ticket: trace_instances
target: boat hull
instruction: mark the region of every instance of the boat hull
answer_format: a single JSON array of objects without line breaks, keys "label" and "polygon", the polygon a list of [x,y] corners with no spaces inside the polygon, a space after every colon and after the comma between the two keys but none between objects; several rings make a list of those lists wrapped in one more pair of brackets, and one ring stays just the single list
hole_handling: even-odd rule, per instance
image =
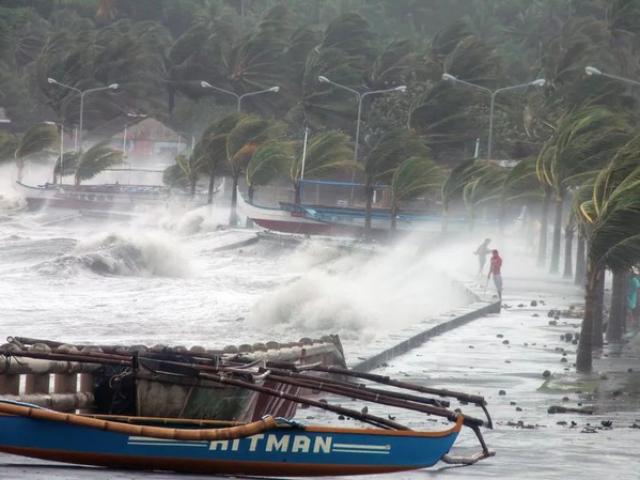
[{"label": "boat hull", "polygon": [[186,441],[139,437],[66,423],[11,415],[0,415],[0,451],[8,453],[68,463],[116,468],[129,468],[151,470],[169,470],[192,473],[214,474],[301,476],[369,474],[391,472],[428,467],[438,462],[451,448],[462,425],[461,419],[450,429],[439,432],[394,431],[373,429],[345,429],[317,427],[287,427],[268,430],[263,433],[239,439],[211,441],[204,440]]}]

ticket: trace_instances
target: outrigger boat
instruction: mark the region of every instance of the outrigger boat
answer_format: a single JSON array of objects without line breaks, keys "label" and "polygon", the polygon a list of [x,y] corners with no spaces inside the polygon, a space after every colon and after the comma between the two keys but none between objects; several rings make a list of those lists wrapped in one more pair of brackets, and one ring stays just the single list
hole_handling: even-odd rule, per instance
[{"label": "outrigger boat", "polygon": [[[240,213],[250,219],[257,225],[267,230],[276,232],[309,235],[360,237],[365,236],[365,208],[302,204],[297,204],[286,202],[280,202],[279,207],[269,207],[257,205],[249,202],[238,191],[238,209]],[[403,212],[396,215],[396,228],[399,233],[414,232],[421,232],[434,235],[442,230],[442,217],[438,215]],[[371,215],[371,223],[370,236],[378,238],[388,237],[391,231],[391,211],[387,209],[373,209]],[[468,227],[465,218],[448,218],[447,223],[449,231],[465,231]]]},{"label": "outrigger boat", "polygon": [[[238,358],[238,362],[222,364],[201,354],[170,358],[145,354],[136,356],[136,364],[145,368],[128,371],[124,376],[174,385],[208,388],[230,386],[311,407],[315,407],[369,424],[370,428],[347,428],[303,425],[290,418],[277,418],[271,414],[252,422],[221,421],[216,419],[175,418],[90,414],[62,413],[19,401],[0,400],[0,451],[15,454],[70,463],[121,468],[158,469],[194,473],[217,474],[288,476],[348,475],[392,472],[429,467],[439,462],[470,464],[492,455],[484,441],[480,427],[492,427],[485,400],[479,396],[421,386],[370,373],[357,372],[341,367],[314,365],[299,366],[291,363],[274,361],[248,362]],[[315,391],[445,418],[452,424],[446,429],[434,431],[415,431],[389,418],[332,404],[303,394]],[[470,457],[460,458],[448,454],[463,426],[469,427],[479,440],[482,450]],[[457,399],[460,403],[477,405],[486,413],[486,421],[449,409],[450,403],[445,397]],[[98,363],[108,359],[102,354],[85,352],[72,358],[77,363]],[[298,388],[298,393],[286,392],[264,385],[266,379]],[[368,383],[355,383],[353,379],[364,380]],[[12,352],[5,351],[5,356],[11,359]]]}]

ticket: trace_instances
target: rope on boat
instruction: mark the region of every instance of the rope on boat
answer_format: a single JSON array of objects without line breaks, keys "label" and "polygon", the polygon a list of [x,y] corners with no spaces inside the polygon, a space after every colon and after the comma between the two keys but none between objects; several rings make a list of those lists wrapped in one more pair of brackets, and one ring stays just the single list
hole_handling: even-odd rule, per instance
[{"label": "rope on boat", "polygon": [[242,425],[224,428],[202,429],[185,429],[147,426],[130,424],[73,414],[67,414],[36,407],[29,407],[12,403],[0,401],[0,413],[25,417],[41,420],[53,421],[102,430],[133,436],[139,436],[175,440],[183,440],[187,441],[200,440],[213,441],[243,438],[279,427],[275,417],[267,416],[260,420]]}]

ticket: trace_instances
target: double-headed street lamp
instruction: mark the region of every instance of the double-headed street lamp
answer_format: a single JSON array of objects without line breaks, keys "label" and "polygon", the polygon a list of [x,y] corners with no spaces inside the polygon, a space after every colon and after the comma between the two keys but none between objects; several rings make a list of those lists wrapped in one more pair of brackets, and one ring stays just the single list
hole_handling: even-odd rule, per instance
[{"label": "double-headed street lamp", "polygon": [[82,151],[83,121],[84,99],[86,94],[107,90],[114,90],[119,88],[119,83],[114,83],[104,87],[93,88],[85,90],[81,90],[75,87],[68,85],[62,83],[50,77],[47,79],[48,83],[57,85],[63,88],[77,92],[80,96],[80,109],[79,132],[79,150]]},{"label": "double-headed street lamp", "polygon": [[205,81],[201,81],[200,84],[202,88],[209,88],[235,97],[237,104],[237,112],[240,113],[242,100],[247,97],[261,94],[266,93],[275,93],[279,92],[280,88],[279,86],[275,86],[262,90],[250,92],[245,93],[240,95],[232,91],[221,88],[213,85]]},{"label": "double-headed street lamp", "polygon": [[589,76],[593,76],[593,75],[606,77],[626,83],[628,83],[636,86],[640,86],[640,82],[635,80],[615,75],[609,74],[603,72],[597,68],[592,66],[586,66],[585,69],[585,73]]},{"label": "double-headed street lamp", "polygon": [[489,129],[489,133],[487,151],[487,158],[491,159],[492,154],[493,132],[493,123],[495,103],[495,99],[498,93],[506,91],[526,88],[531,86],[540,87],[545,86],[545,78],[537,79],[527,83],[504,87],[494,90],[460,79],[447,73],[444,73],[441,78],[446,81],[451,81],[456,83],[460,83],[469,87],[484,91],[489,94],[491,99],[490,104]]},{"label": "double-headed street lamp", "polygon": [[406,85],[403,85],[387,89],[369,91],[361,93],[356,90],[344,85],[335,82],[324,76],[318,76],[318,82],[327,83],[339,88],[350,92],[357,96],[358,104],[355,141],[354,156],[354,162],[358,162],[358,157],[359,141],[362,105],[364,98],[370,95],[397,92],[405,93],[407,89]]}]

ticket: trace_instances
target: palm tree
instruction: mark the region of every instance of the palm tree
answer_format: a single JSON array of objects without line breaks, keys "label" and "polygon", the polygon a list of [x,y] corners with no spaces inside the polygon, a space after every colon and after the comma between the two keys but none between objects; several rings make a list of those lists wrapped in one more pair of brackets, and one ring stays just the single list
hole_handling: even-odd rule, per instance
[{"label": "palm tree", "polygon": [[640,223],[636,221],[640,210],[640,167],[636,166],[627,174],[629,166],[618,167],[613,165],[599,174],[594,187],[592,199],[581,204],[579,208],[580,219],[586,224],[588,231],[588,255],[587,278],[585,293],[585,311],[579,343],[576,362],[578,371],[587,372],[592,369],[592,351],[594,336],[602,337],[602,332],[597,330],[595,319],[595,312],[597,301],[597,288],[606,267],[619,272],[626,271],[640,260]]},{"label": "palm tree", "polygon": [[538,179],[547,186],[555,202],[555,215],[551,265],[550,269],[552,273],[558,273],[562,232],[562,219],[564,203],[568,189],[573,186],[578,186],[583,178],[604,165],[612,157],[612,152],[630,138],[631,128],[628,118],[603,107],[593,106],[572,111],[560,118],[553,136],[546,143],[538,156],[537,167]]},{"label": "palm tree", "polygon": [[229,134],[238,123],[241,117],[237,114],[233,114],[209,125],[202,135],[200,140],[195,146],[192,155],[194,159],[195,168],[205,173],[209,177],[208,188],[208,204],[212,204],[216,176],[220,173],[222,169],[228,165],[227,158],[227,142]]},{"label": "palm tree", "polygon": [[508,174],[508,169],[488,161],[476,161],[472,171],[463,189],[462,195],[464,203],[468,210],[470,219],[469,228],[474,228],[478,207],[497,203],[501,198],[504,184]]},{"label": "palm tree", "polygon": [[396,168],[393,174],[391,182],[391,230],[396,230],[397,216],[401,202],[432,193],[432,192],[441,191],[444,175],[442,169],[431,160],[429,158],[413,156],[406,159]]},{"label": "palm tree", "polygon": [[291,142],[275,141],[270,141],[258,147],[248,164],[246,168],[246,179],[248,187],[248,193],[249,201],[253,202],[255,187],[261,185],[266,185],[277,179],[286,177],[291,165],[293,146]]},{"label": "palm tree", "polygon": [[108,146],[108,141],[96,144],[83,153],[79,157],[75,173],[75,182],[78,186],[82,181],[90,179],[99,173],[111,166],[122,162],[123,151],[114,149]]},{"label": "palm tree", "polygon": [[374,144],[368,153],[364,167],[366,203],[365,218],[365,233],[369,234],[371,227],[371,215],[374,190],[377,182],[390,182],[396,169],[402,160],[415,156],[424,157],[428,156],[428,150],[423,140],[418,136],[404,129],[394,129],[377,138]]},{"label": "palm tree", "polygon": [[238,221],[237,212],[237,190],[240,175],[244,172],[246,167],[259,146],[267,141],[274,131],[270,129],[274,126],[268,121],[255,116],[246,115],[242,115],[239,119],[237,123],[229,133],[226,142],[226,152],[230,167],[233,182],[232,187],[231,208],[229,221],[231,226],[236,226]]},{"label": "palm tree", "polygon": [[18,179],[21,179],[25,161],[26,158],[44,151],[56,145],[58,141],[58,133],[55,125],[45,124],[37,124],[26,131],[20,140],[14,153],[14,157],[18,168]]},{"label": "palm tree", "polygon": [[62,183],[62,178],[65,176],[75,175],[77,169],[79,156],[78,152],[64,152],[61,158],[59,155],[54,166],[54,177],[60,178],[60,183]]},{"label": "palm tree", "polygon": [[178,154],[175,159],[175,164],[166,168],[163,173],[163,183],[171,187],[176,187],[188,189],[191,197],[195,196],[196,187],[201,166],[198,164],[197,157],[192,154],[190,155]]},{"label": "palm tree", "polygon": [[[359,166],[354,163],[352,150],[349,144],[349,139],[346,134],[333,130],[329,130],[312,136],[307,146],[304,169],[304,178],[322,178],[335,172],[355,169]],[[301,203],[302,154],[303,146],[299,141],[295,146],[294,154],[289,171],[289,177],[294,186],[294,201],[297,205]]]}]

